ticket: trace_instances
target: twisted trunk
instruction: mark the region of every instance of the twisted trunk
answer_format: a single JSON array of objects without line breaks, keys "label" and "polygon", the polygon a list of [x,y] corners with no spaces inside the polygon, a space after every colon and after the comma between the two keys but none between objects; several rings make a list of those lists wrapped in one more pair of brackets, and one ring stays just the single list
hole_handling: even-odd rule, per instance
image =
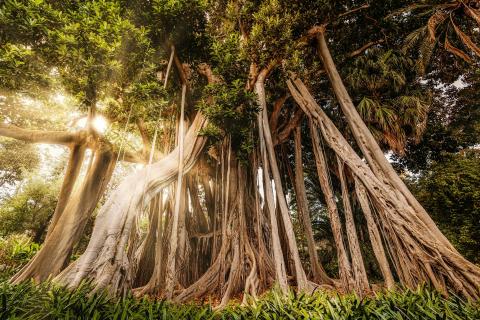
[{"label": "twisted trunk", "polygon": [[71,198],[46,239],[40,250],[24,268],[11,279],[13,283],[17,284],[30,278],[39,281],[46,280],[48,277],[57,275],[64,267],[68,261],[73,248],[82,235],[85,225],[95,208],[111,177],[115,164],[115,160],[113,154],[108,146],[100,146],[95,153],[94,160],[91,168],[88,172],[81,186],[79,186]]},{"label": "twisted trunk", "polygon": [[[162,189],[178,178],[178,164],[180,159],[180,151],[178,147],[156,164],[147,165],[144,169],[125,178],[102,207],[97,217],[89,244],[85,252],[55,279],[72,287],[76,286],[84,279],[91,279],[98,289],[109,286],[112,291],[121,292],[131,287],[134,276],[131,263],[132,259],[124,250],[134,224],[135,218],[151,200]],[[184,166],[183,174],[188,172],[195,163],[204,145],[204,137],[198,136],[198,132],[206,123],[205,118],[198,112],[185,137],[183,162]]]}]

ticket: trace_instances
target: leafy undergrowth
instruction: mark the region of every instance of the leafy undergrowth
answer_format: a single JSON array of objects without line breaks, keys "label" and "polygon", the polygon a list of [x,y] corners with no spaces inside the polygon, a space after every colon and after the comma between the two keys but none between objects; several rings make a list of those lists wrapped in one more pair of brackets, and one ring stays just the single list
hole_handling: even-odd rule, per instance
[{"label": "leafy undergrowth", "polygon": [[460,319],[480,319],[480,309],[478,304],[466,302],[455,296],[445,299],[435,292],[422,288],[415,291],[406,290],[401,292],[382,294],[362,300],[353,295],[339,296],[317,292],[312,295],[300,295],[292,293],[286,297],[281,296],[277,291],[271,291],[260,299],[246,306],[240,306],[234,303],[220,311],[214,311],[210,305],[189,304],[177,305],[147,298],[137,299],[130,296],[120,299],[112,298],[104,293],[89,294],[89,288],[86,284],[73,291],[45,284],[37,285],[30,283],[14,286],[4,282],[0,282],[0,319],[164,319]]}]

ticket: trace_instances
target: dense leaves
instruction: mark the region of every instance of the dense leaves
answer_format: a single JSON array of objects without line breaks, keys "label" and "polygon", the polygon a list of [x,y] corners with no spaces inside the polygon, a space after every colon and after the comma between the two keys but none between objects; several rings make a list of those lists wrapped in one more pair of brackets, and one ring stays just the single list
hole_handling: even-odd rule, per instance
[{"label": "dense leaves", "polygon": [[50,219],[54,212],[57,201],[57,196],[60,185],[59,180],[51,181],[46,181],[41,178],[37,177],[25,182],[24,185],[19,187],[16,194],[6,199],[2,204],[0,211],[0,236],[5,236],[14,233],[25,233],[31,236],[37,244],[42,241],[46,231]]},{"label": "dense leaves", "polygon": [[6,187],[14,185],[16,182],[20,181],[28,175],[28,172],[34,170],[38,164],[39,160],[37,152],[33,146],[8,139],[0,139],[0,187]]},{"label": "dense leaves", "polygon": [[89,285],[84,285],[72,292],[58,287],[51,287],[48,283],[37,286],[27,283],[14,287],[4,282],[0,284],[0,296],[2,303],[0,307],[0,319],[56,319],[60,318],[81,319],[453,319],[464,320],[477,319],[480,314],[477,305],[465,302],[454,296],[446,299],[437,293],[423,288],[413,291],[408,290],[403,293],[387,293],[363,299],[350,295],[340,297],[333,294],[317,293],[309,295],[291,293],[287,296],[283,296],[276,291],[268,293],[258,301],[244,306],[230,306],[220,311],[214,311],[210,305],[198,305],[194,304],[178,305],[148,298],[138,299],[129,296],[118,299],[111,298],[104,292],[89,294]]},{"label": "dense leaves", "polygon": [[417,198],[430,213],[437,223],[442,231],[462,254],[470,260],[479,263],[480,259],[478,253],[480,249],[480,230],[478,222],[480,218],[480,156],[476,150],[456,155],[452,155],[441,162],[435,163],[423,175],[415,185]]}]

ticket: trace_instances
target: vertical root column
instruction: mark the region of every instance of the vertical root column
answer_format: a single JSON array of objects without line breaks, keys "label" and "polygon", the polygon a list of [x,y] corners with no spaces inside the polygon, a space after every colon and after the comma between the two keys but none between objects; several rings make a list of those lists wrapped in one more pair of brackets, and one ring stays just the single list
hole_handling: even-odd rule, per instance
[{"label": "vertical root column", "polygon": [[379,223],[388,227],[381,228],[391,233],[386,238],[392,240],[387,242],[397,273],[404,284],[412,288],[427,281],[431,282],[439,291],[446,292],[449,287],[468,298],[479,298],[480,268],[469,262],[448,246],[444,244],[444,237],[437,237],[437,230],[432,230],[430,223],[420,217],[421,213],[406,199],[404,194],[397,192],[395,186],[374,174],[369,166],[362,161],[331,121],[314,100],[300,80],[294,80],[299,92],[290,81],[289,87],[295,99],[306,113],[310,115],[319,126],[326,141],[336,154],[351,170],[358,179],[362,182],[379,213],[380,219]]}]

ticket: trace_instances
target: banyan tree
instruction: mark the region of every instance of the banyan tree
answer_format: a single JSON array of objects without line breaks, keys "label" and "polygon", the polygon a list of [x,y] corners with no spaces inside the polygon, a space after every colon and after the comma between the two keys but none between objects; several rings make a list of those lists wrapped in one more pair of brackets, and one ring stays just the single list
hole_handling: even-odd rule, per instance
[{"label": "banyan tree", "polygon": [[[284,293],[292,287],[305,292],[322,289],[366,295],[376,290],[415,287],[427,282],[446,295],[450,290],[467,298],[479,299],[480,268],[462,257],[444,236],[384,156],[388,149],[401,154],[407,139],[420,139],[426,122],[429,96],[419,82],[432,68],[439,74],[446,61],[454,61],[467,69],[480,55],[470,27],[480,21],[479,7],[476,1],[457,1],[432,5],[401,1],[397,4],[350,1],[135,1],[131,3],[109,0],[59,5],[54,1],[24,1],[3,3],[0,37],[3,55],[18,49],[18,71],[6,62],[1,75],[2,86],[14,91],[35,81],[32,91],[50,85],[37,75],[55,68],[56,78],[76,97],[88,120],[83,130],[48,131],[20,128],[5,120],[0,126],[0,135],[34,143],[62,144],[69,148],[69,159],[57,205],[40,252],[10,280],[15,284],[30,279],[42,281],[49,279],[72,288],[88,280],[95,290],[105,289],[114,294],[155,295],[179,302],[211,296],[219,298],[221,307],[238,294],[254,297],[277,285]],[[319,201],[329,216],[339,274],[328,274],[322,265],[312,229],[311,205],[306,193],[305,161],[313,162],[315,170],[309,176],[321,190]],[[144,144],[139,152],[96,131],[91,124],[99,112],[118,124],[119,135],[137,134]],[[128,176],[99,204],[118,161],[141,162],[142,167]],[[69,259],[97,205],[98,210],[87,247],[75,261]],[[363,246],[370,247],[384,281],[373,284],[365,266]],[[366,221],[368,244],[359,241],[358,220]],[[300,256],[298,232],[306,239],[306,259]],[[15,73],[26,70],[38,76],[34,79],[16,79]],[[91,150],[90,162],[85,164],[85,150]],[[108,105],[107,110],[98,110],[99,101]],[[80,177],[80,167],[86,166],[87,173]]]}]

